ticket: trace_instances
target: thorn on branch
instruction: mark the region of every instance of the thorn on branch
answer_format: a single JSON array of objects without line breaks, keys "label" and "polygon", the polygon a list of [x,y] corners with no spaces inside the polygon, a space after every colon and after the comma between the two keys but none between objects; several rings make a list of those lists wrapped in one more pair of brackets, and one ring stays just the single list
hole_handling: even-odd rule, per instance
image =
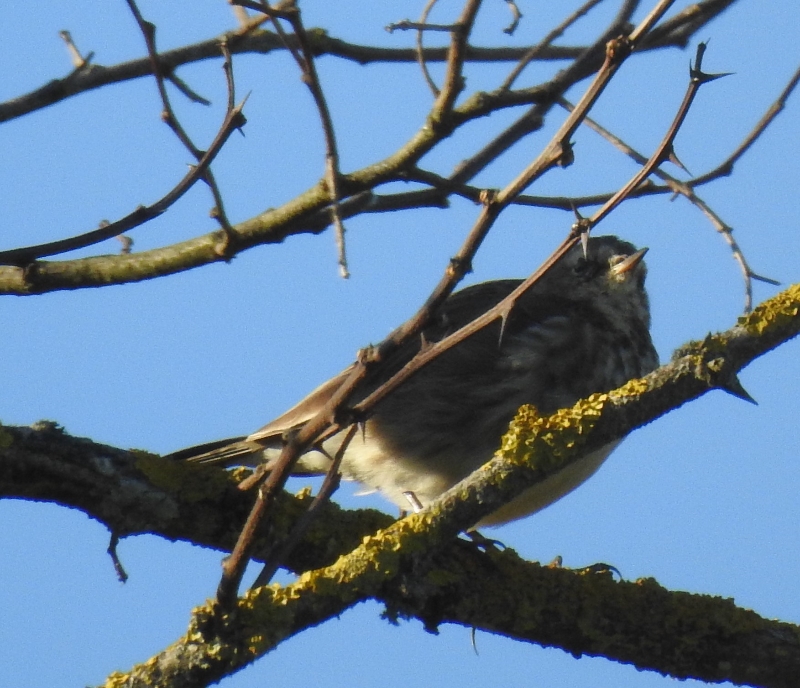
[{"label": "thorn on branch", "polygon": [[578,236],[580,239],[584,258],[588,258],[588,245],[589,235],[593,225],[591,219],[583,217],[580,213],[577,207],[573,206],[573,211],[576,217],[576,221],[571,227],[572,236]]},{"label": "thorn on branch", "polygon": [[750,271],[749,275],[751,279],[765,283],[775,286],[781,286],[781,281],[766,277]]},{"label": "thorn on branch", "polygon": [[213,103],[208,99],[202,96],[195,91],[184,81],[175,74],[171,69],[170,72],[164,76],[171,83],[190,101],[202,105],[209,106]]},{"label": "thorn on branch", "polygon": [[666,159],[670,162],[678,167],[682,170],[688,175],[692,176],[692,173],[688,169],[677,156],[672,145],[670,145]]},{"label": "thorn on branch", "polygon": [[582,231],[580,235],[581,244],[583,253],[584,259],[588,259],[588,250],[589,230],[587,229],[586,231]]},{"label": "thorn on branch", "polygon": [[155,24],[147,20],[142,20],[141,25],[143,32],[148,39],[154,42],[155,40],[156,28]]},{"label": "thorn on branch", "polygon": [[707,42],[700,42],[697,47],[694,65],[690,62],[690,77],[693,82],[701,85],[732,74],[732,72],[726,73],[707,74],[702,71],[702,62],[707,46]]},{"label": "thorn on branch", "polygon": [[758,406],[758,403],[746,390],[743,386],[737,375],[734,373],[728,377],[728,379],[717,385],[719,389],[728,393],[740,399]]},{"label": "thorn on branch", "polygon": [[67,30],[59,30],[59,35],[66,45],[73,66],[76,72],[89,66],[90,62],[94,55],[94,52],[90,52],[86,57],[83,57],[72,39],[71,33]]},{"label": "thorn on branch", "polygon": [[519,61],[515,67],[511,71],[499,88],[500,91],[508,91],[526,66],[538,56],[557,39],[563,35],[566,30],[603,0],[589,0],[576,10],[562,22],[546,35],[542,41],[532,47]]}]

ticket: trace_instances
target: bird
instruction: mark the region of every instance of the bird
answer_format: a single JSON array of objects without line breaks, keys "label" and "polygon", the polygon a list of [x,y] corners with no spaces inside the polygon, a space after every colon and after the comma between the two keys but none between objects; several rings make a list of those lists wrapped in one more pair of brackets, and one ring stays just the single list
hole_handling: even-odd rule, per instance
[{"label": "bird", "polygon": [[[649,302],[644,283],[647,272],[643,257],[646,252],[613,235],[592,237],[572,248],[515,302],[509,313],[442,353],[381,401],[346,447],[339,466],[343,479],[360,482],[367,492],[377,491],[404,510],[423,508],[492,458],[508,425],[522,405],[532,404],[540,415],[548,415],[594,393],[606,392],[656,369],[659,360],[651,338]],[[314,416],[349,376],[353,365],[318,387],[288,411],[249,436],[208,443],[176,452],[170,457],[202,464],[253,465],[277,460],[286,435]],[[476,283],[450,295],[417,340],[405,344],[391,357],[386,375],[398,371],[425,345],[443,339],[499,303],[523,281],[517,278]],[[531,488],[473,526],[496,526],[532,514],[560,499],[594,474],[619,441],[587,454]],[[345,438],[344,430],[301,455],[294,474],[324,474]],[[367,384],[350,402],[357,404],[387,378]]]}]

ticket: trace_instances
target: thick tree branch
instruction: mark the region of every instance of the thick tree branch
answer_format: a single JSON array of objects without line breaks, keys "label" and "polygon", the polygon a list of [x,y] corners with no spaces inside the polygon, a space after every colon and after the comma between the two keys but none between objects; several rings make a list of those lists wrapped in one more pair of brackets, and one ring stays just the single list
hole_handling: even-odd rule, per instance
[{"label": "thick tree branch", "polygon": [[[669,364],[608,394],[595,395],[545,419],[523,407],[503,441],[503,448],[490,463],[444,495],[429,509],[386,527],[387,518],[357,511],[351,537],[304,564],[321,567],[286,587],[259,588],[240,600],[235,614],[220,621],[203,608],[197,611],[187,636],[128,675],[110,677],[108,685],[142,685],[170,681],[170,685],[204,685],[256,659],[294,633],[325,620],[368,597],[383,600],[394,613],[417,616],[431,627],[445,621],[464,624],[579,653],[596,654],[677,676],[782,688],[792,686],[800,668],[800,628],[767,621],[724,600],[667,592],[653,582],[617,583],[602,575],[548,570],[518,560],[511,554],[493,555],[491,563],[453,543],[456,534],[523,490],[596,447],[615,439],[713,388],[735,389],[736,374],[744,365],[800,333],[800,284],[763,303],[729,330],[681,348]],[[52,429],[26,430],[3,428],[0,434],[0,495],[52,500],[82,509],[121,534],[149,529],[171,538],[181,537],[175,528],[198,528],[197,541],[223,549],[229,547],[248,505],[233,486],[239,475],[172,464],[142,453],[137,455],[64,436]],[[480,600],[469,592],[476,586],[512,596],[515,609],[531,609],[530,614],[508,616],[508,601]],[[318,519],[311,529],[331,527],[348,512],[332,513],[330,518]],[[680,625],[682,639],[661,634]],[[354,542],[359,546],[330,564],[336,553],[348,551]],[[608,636],[608,619],[616,619],[614,633]],[[318,530],[309,542],[326,542]],[[361,541],[375,526],[385,528]],[[289,511],[302,507],[287,499]]]},{"label": "thick tree branch", "polygon": [[[172,541],[181,540],[227,552],[231,550],[252,505],[253,495],[238,489],[237,484],[250,472],[244,469],[229,472],[195,467],[180,462],[168,461],[144,451],[119,449],[68,435],[54,423],[43,421],[31,427],[0,427],[0,497],[50,502],[80,510],[102,523],[118,538],[151,532]],[[356,547],[362,537],[392,523],[393,518],[373,510],[346,511],[329,502],[322,517],[313,523],[306,537],[305,546],[284,563],[291,571],[299,572],[331,564],[339,555]],[[280,498],[279,517],[273,522],[269,537],[260,537],[254,557],[260,559],[274,541],[284,539],[291,525],[304,514],[312,497],[305,491],[295,497],[285,493]]]}]

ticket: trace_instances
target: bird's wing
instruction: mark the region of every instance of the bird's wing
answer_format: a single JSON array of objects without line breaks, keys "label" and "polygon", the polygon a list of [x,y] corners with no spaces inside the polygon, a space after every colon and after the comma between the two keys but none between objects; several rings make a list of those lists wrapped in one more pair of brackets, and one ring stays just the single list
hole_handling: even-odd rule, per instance
[{"label": "bird's wing", "polygon": [[466,325],[493,307],[514,290],[522,281],[517,279],[507,279],[481,283],[467,287],[453,294],[448,298],[439,311],[433,323],[424,329],[425,337],[430,341],[437,341]]},{"label": "bird's wing", "polygon": [[274,438],[280,437],[287,431],[298,426],[314,417],[324,406],[345,381],[353,369],[353,363],[344,370],[315,389],[298,403],[283,414],[247,437],[245,441],[267,443]]},{"label": "bird's wing", "polygon": [[[181,450],[167,456],[177,460],[186,460],[199,463],[221,463],[230,464],[255,462],[265,447],[280,446],[284,433],[313,418],[331,398],[352,372],[354,363],[318,387],[293,407],[249,436],[211,442]],[[434,320],[423,332],[424,339],[429,342],[438,341],[465,325],[495,305],[519,284],[521,280],[499,280],[470,286],[450,296],[440,309]],[[369,382],[361,396],[365,396],[409,361],[420,350],[421,340],[415,338],[395,352],[381,379]]]},{"label": "bird's wing", "polygon": [[[424,329],[424,338],[428,341],[438,341],[476,318],[500,301],[519,284],[521,280],[497,280],[468,287],[450,296],[443,305],[433,323]],[[346,380],[354,368],[353,363],[343,371],[319,386],[298,403],[283,414],[247,437],[246,441],[266,444],[314,417],[319,412]],[[420,350],[420,341],[415,339],[399,349],[392,357],[381,380],[373,381],[362,395],[364,396],[407,363]]]}]

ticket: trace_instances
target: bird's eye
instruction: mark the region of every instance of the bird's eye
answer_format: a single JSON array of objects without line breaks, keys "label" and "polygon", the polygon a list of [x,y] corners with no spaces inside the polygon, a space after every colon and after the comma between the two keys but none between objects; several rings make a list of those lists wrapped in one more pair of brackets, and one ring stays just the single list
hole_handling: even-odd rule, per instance
[{"label": "bird's eye", "polygon": [[583,276],[588,275],[591,269],[591,263],[581,256],[576,262],[573,267],[573,272],[578,276]]}]

